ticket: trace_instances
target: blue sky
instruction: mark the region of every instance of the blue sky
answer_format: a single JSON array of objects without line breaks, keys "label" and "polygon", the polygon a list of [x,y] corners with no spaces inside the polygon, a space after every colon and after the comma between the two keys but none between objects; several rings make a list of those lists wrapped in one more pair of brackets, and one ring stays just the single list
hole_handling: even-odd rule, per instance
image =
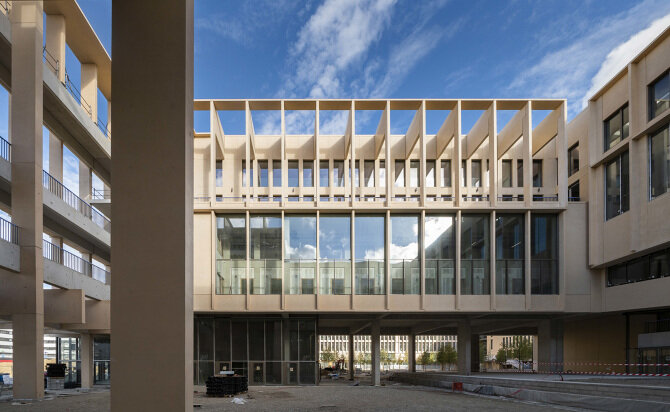
[{"label": "blue sky", "polygon": [[[309,0],[304,2],[288,0],[195,0],[194,91],[195,98],[568,98],[570,119],[582,109],[585,100],[670,23],[670,3],[666,0],[618,0],[596,1],[574,0],[515,1],[397,0]],[[79,0],[80,5],[104,45],[111,54],[111,0]],[[237,133],[243,130],[242,118],[233,114],[222,119],[227,133]],[[402,133],[411,120],[412,112],[392,116],[392,131]],[[0,135],[7,135],[7,93],[0,98]],[[356,118],[360,132],[374,131],[378,118]],[[74,162],[71,158],[65,165],[66,185],[76,186]],[[74,83],[79,82],[76,58],[69,52],[66,63]],[[277,120],[255,117],[257,131],[276,127]],[[207,130],[209,121],[206,115],[196,114],[195,130]],[[298,129],[309,127],[311,119],[302,119],[286,126]],[[441,122],[439,116],[435,119],[428,118],[428,133],[435,132]],[[475,122],[477,112],[464,119],[464,132]],[[101,110],[101,120],[106,121],[106,110]],[[342,124],[334,119],[333,129]]]}]

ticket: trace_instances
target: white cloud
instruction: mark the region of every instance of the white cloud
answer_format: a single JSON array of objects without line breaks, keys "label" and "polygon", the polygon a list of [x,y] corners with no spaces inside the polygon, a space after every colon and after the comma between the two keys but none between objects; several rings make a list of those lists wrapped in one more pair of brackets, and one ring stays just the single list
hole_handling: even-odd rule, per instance
[{"label": "white cloud", "polygon": [[638,54],[659,35],[670,26],[670,13],[654,21],[646,28],[633,35],[629,39],[612,50],[607,57],[596,74],[591,80],[591,87],[582,98],[582,108],[586,107],[588,103],[588,99],[592,96],[631,61]]},{"label": "white cloud", "polygon": [[581,109],[583,94],[592,84],[591,79],[611,51],[627,40],[635,28],[647,27],[655,15],[664,15],[670,12],[670,2],[659,0],[647,0],[615,15],[601,19],[597,24],[582,25],[574,24],[575,31],[584,26],[584,32],[577,35],[573,33],[565,33],[571,42],[563,47],[545,54],[539,58],[535,56],[528,56],[538,62],[522,72],[511,82],[509,89],[524,97],[542,97],[565,98],[569,99],[569,114],[574,115]]}]

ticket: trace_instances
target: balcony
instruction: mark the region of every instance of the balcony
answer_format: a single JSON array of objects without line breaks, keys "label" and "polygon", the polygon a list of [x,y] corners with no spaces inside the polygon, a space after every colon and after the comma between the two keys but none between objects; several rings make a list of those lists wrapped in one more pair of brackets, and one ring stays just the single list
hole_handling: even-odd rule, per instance
[{"label": "balcony", "polygon": [[83,289],[85,295],[94,299],[101,300],[110,300],[110,291],[111,273],[95,265],[91,262],[83,259],[69,252],[50,242],[43,240],[44,274],[44,282],[66,289]]},{"label": "balcony", "polygon": [[18,272],[20,269],[20,258],[19,235],[19,227],[4,219],[0,218],[0,245],[0,266]]}]

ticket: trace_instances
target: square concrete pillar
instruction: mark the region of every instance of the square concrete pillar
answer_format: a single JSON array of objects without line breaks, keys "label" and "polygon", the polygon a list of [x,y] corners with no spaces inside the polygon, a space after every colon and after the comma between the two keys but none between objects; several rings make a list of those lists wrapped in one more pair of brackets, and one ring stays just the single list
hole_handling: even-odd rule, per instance
[{"label": "square concrete pillar", "polygon": [[94,382],[94,356],[93,337],[89,334],[82,334],[80,338],[81,373],[81,388],[87,389],[92,387]]},{"label": "square concrete pillar", "polygon": [[563,371],[563,321],[558,319],[548,319],[540,322],[538,326],[538,363],[539,371],[544,372],[559,372]]},{"label": "square concrete pillar", "polygon": [[372,322],[371,329],[371,386],[380,386],[380,321],[376,320]]},{"label": "square concrete pillar", "polygon": [[348,362],[349,376],[349,380],[353,380],[355,376],[355,370],[354,361],[355,357],[354,348],[354,335],[350,334],[348,337]]},{"label": "square concrete pillar", "polygon": [[90,201],[92,188],[92,176],[91,169],[85,164],[80,160],[79,163],[79,197],[87,201]]},{"label": "square concrete pillar", "polygon": [[112,283],[111,326],[113,333],[111,356],[114,371],[111,383],[111,411],[147,410],[190,411],[193,407],[193,87],[193,0],[149,0],[134,2],[112,1],[112,77],[118,81],[113,81],[115,132],[112,141],[112,171],[114,178],[114,201],[112,205],[112,237],[114,241],[114,279]]},{"label": "square concrete pillar", "polygon": [[10,114],[12,153],[12,221],[21,228],[20,245],[20,273],[2,274],[0,280],[3,288],[14,291],[15,302],[11,302],[13,330],[13,357],[14,381],[13,394],[15,399],[40,399],[44,397],[43,380],[43,340],[44,318],[42,238],[43,227],[42,190],[42,159],[43,89],[42,69],[43,9],[41,1],[14,2],[10,16],[12,39],[11,61],[12,91]]},{"label": "square concrete pillar", "polygon": [[49,174],[56,179],[61,182],[63,181],[63,143],[56,135],[49,131]]},{"label": "square concrete pillar", "polygon": [[98,117],[97,110],[98,83],[97,78],[97,66],[94,64],[81,64],[81,92],[82,100],[81,104],[94,122],[97,122]]},{"label": "square concrete pillar", "polygon": [[54,15],[48,14],[46,17],[46,49],[48,53],[46,58],[47,62],[46,66],[53,71],[61,82],[65,82],[66,39],[66,24],[64,15]]},{"label": "square concrete pillar", "polygon": [[467,375],[471,375],[472,357],[472,346],[471,342],[472,336],[470,323],[467,319],[459,322],[457,328],[457,356],[458,370],[459,374]]},{"label": "square concrete pillar", "polygon": [[408,358],[407,356],[408,364],[408,372],[416,372],[416,335],[410,334],[408,337]]}]

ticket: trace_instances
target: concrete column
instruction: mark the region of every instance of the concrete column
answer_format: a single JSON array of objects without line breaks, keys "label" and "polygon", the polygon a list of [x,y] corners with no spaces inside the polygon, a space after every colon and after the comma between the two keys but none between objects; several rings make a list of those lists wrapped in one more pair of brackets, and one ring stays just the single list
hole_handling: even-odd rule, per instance
[{"label": "concrete column", "polygon": [[354,335],[350,334],[348,336],[348,364],[349,376],[349,380],[353,380],[355,376],[355,370],[354,361],[355,357],[354,348]]},{"label": "concrete column", "polygon": [[380,321],[377,319],[372,322],[371,327],[371,386],[380,386]]},{"label": "concrete column", "polygon": [[94,122],[97,122],[98,117],[97,110],[97,97],[98,93],[97,68],[96,64],[85,64],[81,63],[81,92],[82,100],[81,104],[84,109],[89,115]]},{"label": "concrete column", "polygon": [[49,131],[49,174],[62,183],[63,179],[63,144],[61,140],[53,133]]},{"label": "concrete column", "polygon": [[471,326],[469,320],[463,320],[458,322],[457,331],[457,353],[458,373],[464,375],[471,375],[471,369],[472,355],[471,352],[472,348],[471,341],[472,336],[471,331]]},{"label": "concrete column", "polygon": [[[53,71],[61,82],[65,82],[66,41],[66,23],[63,15],[49,15],[46,16],[46,49],[49,54],[47,67]],[[52,67],[52,65],[57,67]]]},{"label": "concrete column", "polygon": [[523,169],[523,181],[524,201],[525,207],[530,207],[532,203],[532,191],[533,187],[532,178],[532,115],[532,102],[528,101],[524,107],[524,113],[522,125],[522,147]]},{"label": "concrete column", "polygon": [[111,110],[112,105],[112,101],[110,100],[108,100],[107,105],[107,126],[108,132],[111,138],[111,134],[112,126],[111,128],[112,122],[112,108]]},{"label": "concrete column", "polygon": [[554,319],[548,319],[540,322],[538,326],[538,351],[539,371],[559,372],[563,371],[563,324],[562,320]]},{"label": "concrete column", "polygon": [[12,150],[12,221],[21,228],[20,245],[20,262],[21,272],[12,276],[4,276],[0,283],[15,294],[16,301],[9,306],[15,309],[12,314],[13,336],[14,385],[13,390],[14,399],[40,399],[44,397],[43,368],[43,341],[44,319],[42,238],[43,226],[42,187],[42,126],[43,122],[42,67],[43,9],[41,1],[14,2],[10,16],[12,37],[12,93],[10,115]]},{"label": "concrete column", "polygon": [[408,337],[408,372],[416,372],[416,335],[410,334]]},{"label": "concrete column", "polygon": [[80,160],[79,163],[79,197],[85,200],[89,201],[91,197],[92,187],[92,178],[91,169],[85,164]]},{"label": "concrete column", "polygon": [[[111,85],[116,103],[112,166],[115,186],[112,208],[112,236],[114,240],[114,280],[112,287],[111,321],[114,332],[111,354],[114,371],[112,381],[111,411],[139,410],[192,411],[193,405],[193,80],[193,0],[147,0],[139,2],[112,1],[112,77],[124,80]],[[151,316],[137,316],[142,313],[151,313]],[[160,199],[160,207],[156,207],[156,199]],[[147,121],[160,118],[160,122]]]},{"label": "concrete column", "polygon": [[93,387],[94,377],[94,362],[93,337],[89,334],[82,334],[80,338],[81,373],[81,387],[86,389]]}]

